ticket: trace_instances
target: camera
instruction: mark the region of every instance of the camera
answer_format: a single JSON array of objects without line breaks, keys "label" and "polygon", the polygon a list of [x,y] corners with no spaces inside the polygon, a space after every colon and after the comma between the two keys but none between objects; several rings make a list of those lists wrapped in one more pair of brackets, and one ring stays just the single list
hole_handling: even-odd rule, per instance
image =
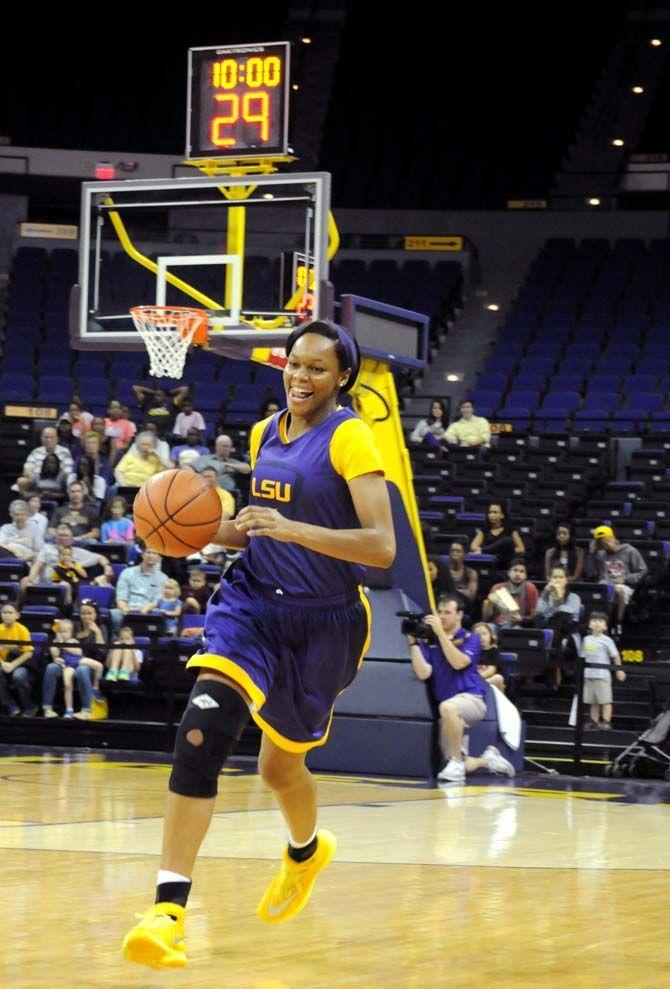
[{"label": "camera", "polygon": [[395,615],[402,618],[401,627],[401,634],[408,635],[427,642],[435,642],[437,641],[434,631],[424,622],[424,614],[420,612],[404,611],[398,611]]}]

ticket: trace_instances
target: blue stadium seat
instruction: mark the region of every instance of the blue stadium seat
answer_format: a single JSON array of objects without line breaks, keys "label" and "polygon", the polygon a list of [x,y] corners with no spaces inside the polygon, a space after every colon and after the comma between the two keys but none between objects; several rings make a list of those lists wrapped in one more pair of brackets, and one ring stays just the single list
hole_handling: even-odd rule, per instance
[{"label": "blue stadium seat", "polygon": [[581,397],[578,392],[568,391],[566,392],[548,392],[545,396],[542,405],[537,414],[545,417],[549,414],[553,417],[558,418],[558,414],[567,415],[573,412],[580,407],[581,401]]},{"label": "blue stadium seat", "polygon": [[531,373],[540,375],[547,377],[552,374],[555,369],[556,361],[550,358],[542,357],[526,357],[519,363],[519,373]]},{"label": "blue stadium seat", "polygon": [[550,380],[550,387],[555,391],[575,391],[582,392],[584,385],[584,378],[582,374],[578,373],[556,373]]},{"label": "blue stadium seat", "polygon": [[540,392],[536,390],[532,391],[526,390],[510,390],[506,399],[506,407],[520,407],[524,409],[534,410],[538,408],[540,401]]},{"label": "blue stadium seat", "polygon": [[601,410],[610,413],[618,410],[621,406],[621,395],[617,393],[605,391],[601,392],[587,392],[583,404],[582,409],[584,412],[592,410]]},{"label": "blue stadium seat", "polygon": [[477,376],[476,389],[479,390],[492,391],[502,393],[507,389],[509,382],[509,376],[501,373],[488,373]]},{"label": "blue stadium seat", "polygon": [[631,371],[633,361],[629,358],[623,357],[606,357],[602,356],[595,363],[595,374],[605,374],[616,375],[620,377],[628,375]]},{"label": "blue stadium seat", "polygon": [[642,411],[646,413],[659,411],[664,403],[664,398],[662,395],[653,393],[631,393],[626,398],[624,409],[629,410]]},{"label": "blue stadium seat", "polygon": [[514,377],[510,383],[510,390],[516,391],[525,391],[542,392],[545,388],[547,380],[544,375],[529,373],[520,373]]},{"label": "blue stadium seat", "polygon": [[596,374],[587,379],[587,394],[602,392],[608,393],[613,392],[618,392],[621,387],[621,377],[616,375]]},{"label": "blue stadium seat", "polygon": [[4,400],[31,400],[35,394],[35,380],[33,376],[28,374],[19,374],[11,373],[9,374],[3,374],[0,378],[0,397]]},{"label": "blue stadium seat", "polygon": [[623,380],[622,389],[625,394],[637,392],[642,393],[650,393],[655,392],[658,380],[658,377],[652,374],[635,374],[627,377]]}]

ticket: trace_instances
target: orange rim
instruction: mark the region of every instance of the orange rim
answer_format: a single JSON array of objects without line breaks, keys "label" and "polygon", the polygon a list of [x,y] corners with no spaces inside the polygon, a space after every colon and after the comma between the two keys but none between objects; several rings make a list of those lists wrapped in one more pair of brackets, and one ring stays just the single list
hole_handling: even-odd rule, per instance
[{"label": "orange rim", "polygon": [[159,306],[138,306],[130,308],[130,313],[133,318],[149,324],[160,325],[173,325],[185,336],[193,331],[191,342],[200,345],[207,343],[208,336],[207,332],[208,320],[206,311],[199,308]]}]

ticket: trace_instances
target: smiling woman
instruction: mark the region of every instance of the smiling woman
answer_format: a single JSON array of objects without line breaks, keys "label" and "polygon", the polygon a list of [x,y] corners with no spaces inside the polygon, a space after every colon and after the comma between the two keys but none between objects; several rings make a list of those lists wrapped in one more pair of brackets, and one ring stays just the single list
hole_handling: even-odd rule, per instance
[{"label": "smiling woman", "polygon": [[370,642],[370,608],[361,586],[365,566],[389,567],[395,555],[395,536],[382,459],[370,429],[350,410],[338,405],[338,395],[353,385],[361,361],[355,343],[340,327],[325,321],[315,321],[295,329],[287,340],[284,379],[287,407],[259,422],[252,431],[250,446],[252,469],[250,501],[234,521],[223,522],[214,541],[243,552],[224,576],[208,606],[205,621],[205,650],[188,662],[200,672],[177,735],[156,902],[126,938],[123,951],[129,960],[160,967],[179,967],[186,964],[182,946],[184,915],[193,864],[212,817],[219,773],[251,713],[263,733],[259,765],[261,775],[275,795],[290,833],[281,868],[258,904],[257,916],[270,924],[288,920],[305,907],[317,875],[330,862],[337,845],[332,833],[317,829],[316,786],[304,763],[308,750],[327,741],[335,698],[352,682]]}]

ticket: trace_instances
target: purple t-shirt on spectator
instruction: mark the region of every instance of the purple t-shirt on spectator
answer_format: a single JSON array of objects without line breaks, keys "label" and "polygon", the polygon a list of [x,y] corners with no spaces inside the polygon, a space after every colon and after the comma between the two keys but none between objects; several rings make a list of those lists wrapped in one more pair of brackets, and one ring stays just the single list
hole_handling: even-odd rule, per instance
[{"label": "purple t-shirt on spectator", "polygon": [[460,693],[471,693],[484,699],[486,691],[485,683],[477,670],[481,649],[481,640],[477,634],[472,634],[461,628],[454,634],[453,645],[470,658],[470,663],[467,667],[457,670],[453,668],[446,658],[439,644],[431,645],[421,642],[419,644],[424,657],[433,668],[432,683],[436,701],[440,703]]}]

